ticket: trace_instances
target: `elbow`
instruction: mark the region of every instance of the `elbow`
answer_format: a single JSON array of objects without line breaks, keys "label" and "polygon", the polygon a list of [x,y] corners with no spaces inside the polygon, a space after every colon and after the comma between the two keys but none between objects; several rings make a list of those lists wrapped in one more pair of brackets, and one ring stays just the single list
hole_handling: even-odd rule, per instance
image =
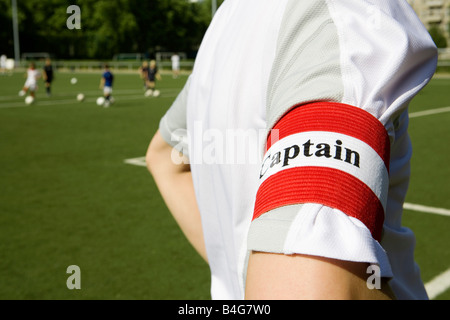
[{"label": "elbow", "polygon": [[159,173],[166,171],[167,167],[167,163],[170,159],[170,155],[172,147],[168,144],[165,141],[158,130],[153,137],[148,148],[145,159],[147,168],[150,173],[154,176]]},{"label": "elbow", "polygon": [[166,142],[158,131],[155,135],[151,141],[147,151],[145,159],[147,168],[154,178],[161,176],[165,177],[169,174],[174,174],[183,173],[190,170],[190,166],[186,158],[182,154],[178,157],[174,158],[173,147]]}]

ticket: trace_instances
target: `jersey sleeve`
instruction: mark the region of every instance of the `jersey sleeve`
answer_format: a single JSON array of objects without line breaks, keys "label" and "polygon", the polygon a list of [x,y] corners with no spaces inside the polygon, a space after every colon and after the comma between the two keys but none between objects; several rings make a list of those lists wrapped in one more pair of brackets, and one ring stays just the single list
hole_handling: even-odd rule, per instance
[{"label": "jersey sleeve", "polygon": [[388,211],[388,199],[392,176],[390,172],[391,152],[403,147],[396,139],[400,119],[405,117],[409,102],[432,77],[436,66],[436,49],[428,34],[410,7],[404,1],[386,2],[374,5],[367,1],[350,2],[312,1],[289,1],[281,29],[268,92],[267,118],[268,139],[259,177],[260,181],[248,243],[249,250],[289,254],[306,254],[352,261],[373,263],[381,266],[382,276],[392,276],[388,258],[382,246],[383,228]]},{"label": "jersey sleeve", "polygon": [[188,94],[190,83],[190,79],[189,77],[184,87],[172,105],[160,121],[159,128],[161,135],[165,141],[175,149],[186,157],[189,157],[189,147],[187,129],[186,113]]}]

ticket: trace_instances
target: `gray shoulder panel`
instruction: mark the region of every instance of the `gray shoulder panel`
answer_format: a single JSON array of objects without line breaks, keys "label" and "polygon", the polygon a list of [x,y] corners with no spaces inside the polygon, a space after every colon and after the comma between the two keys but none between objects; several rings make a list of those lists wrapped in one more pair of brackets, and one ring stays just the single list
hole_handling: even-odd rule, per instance
[{"label": "gray shoulder panel", "polygon": [[186,84],[170,108],[161,120],[159,126],[160,134],[167,143],[188,157],[187,128],[186,112],[188,95],[190,84],[190,77]]},{"label": "gray shoulder panel", "polygon": [[272,71],[268,89],[267,106],[267,124],[269,131],[274,125],[289,109],[298,104],[324,100],[340,102],[343,96],[344,87],[342,81],[341,72],[339,39],[336,27],[331,17],[325,0],[289,0],[283,20],[277,45],[277,52]]},{"label": "gray shoulder panel", "polygon": [[248,250],[253,251],[276,253],[283,253],[283,250],[286,238],[293,221],[303,204],[298,204],[296,205],[286,206],[275,209],[265,214],[252,222],[250,228],[248,235]]}]

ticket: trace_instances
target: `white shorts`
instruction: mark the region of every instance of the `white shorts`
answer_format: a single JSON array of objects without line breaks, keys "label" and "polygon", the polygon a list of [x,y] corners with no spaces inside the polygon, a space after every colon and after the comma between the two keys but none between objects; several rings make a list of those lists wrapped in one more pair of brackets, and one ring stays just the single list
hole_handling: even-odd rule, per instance
[{"label": "white shorts", "polygon": [[112,88],[112,87],[105,86],[103,90],[104,94],[104,95],[108,95],[112,94],[113,89]]},{"label": "white shorts", "polygon": [[36,81],[33,81],[27,80],[25,83],[24,87],[29,89],[31,91],[36,91],[37,87],[37,85]]}]

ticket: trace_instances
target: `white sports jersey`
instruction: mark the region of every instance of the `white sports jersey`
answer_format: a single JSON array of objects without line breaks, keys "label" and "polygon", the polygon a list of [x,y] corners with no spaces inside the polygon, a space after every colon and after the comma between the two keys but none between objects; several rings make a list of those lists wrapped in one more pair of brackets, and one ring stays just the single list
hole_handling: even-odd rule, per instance
[{"label": "white sports jersey", "polygon": [[0,58],[0,68],[2,69],[6,69],[7,57],[6,55],[1,55]]},{"label": "white sports jersey", "polygon": [[28,69],[27,72],[27,77],[25,85],[25,87],[32,89],[30,90],[35,90],[37,83],[37,79],[39,75],[40,74],[38,70],[34,69]]},{"label": "white sports jersey", "polygon": [[221,6],[203,40],[192,75],[182,92],[161,121],[160,131],[166,141],[189,157],[197,200],[200,209],[212,281],[211,293],[213,299],[242,299],[244,295],[247,254],[250,250],[289,254],[306,254],[379,265],[382,276],[392,278],[390,284],[398,299],[427,299],[418,268],[414,261],[414,234],[401,225],[402,208],[408,184],[411,147],[407,132],[408,123],[407,104],[430,80],[436,68],[436,48],[424,27],[406,1],[250,0],[227,0]]},{"label": "white sports jersey", "polygon": [[180,57],[178,55],[174,54],[171,58],[172,64],[172,69],[174,70],[178,70],[180,67]]}]

